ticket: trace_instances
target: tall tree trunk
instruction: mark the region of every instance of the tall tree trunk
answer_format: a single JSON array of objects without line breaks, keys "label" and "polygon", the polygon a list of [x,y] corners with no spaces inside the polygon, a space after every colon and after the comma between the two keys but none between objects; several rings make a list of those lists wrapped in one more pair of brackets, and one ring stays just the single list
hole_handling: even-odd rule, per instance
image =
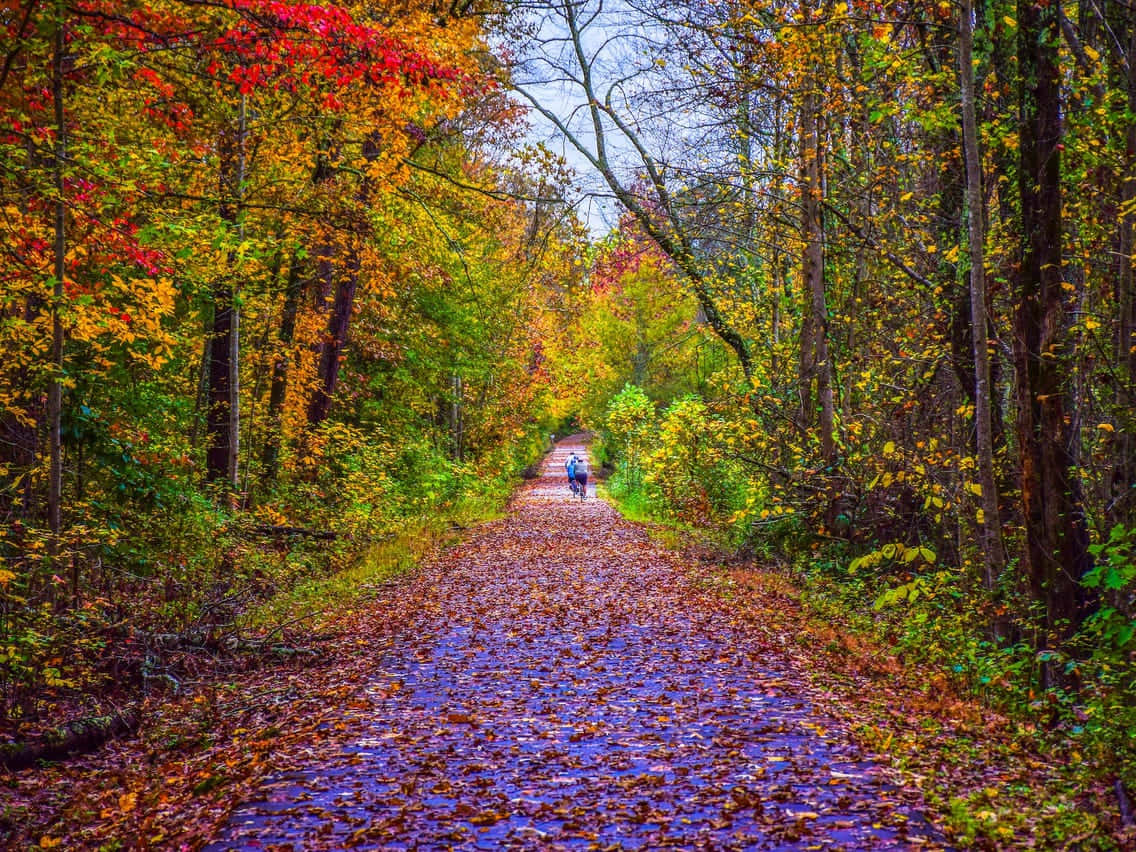
[{"label": "tall tree trunk", "polygon": [[[343,355],[347,340],[361,268],[360,242],[366,229],[365,222],[359,221],[359,232],[348,236],[350,247],[343,268],[336,274],[329,269],[329,276],[323,279],[323,289],[316,309],[326,310],[334,281],[335,297],[328,315],[327,328],[323,339],[318,346],[317,385],[309,403],[308,416],[309,425],[314,426],[326,419],[337,384]],[[362,152],[365,162],[373,162],[380,154],[380,139],[375,135],[364,141]],[[362,176],[355,200],[363,212],[367,210],[371,187],[369,178]]]},{"label": "tall tree trunk", "polygon": [[50,314],[52,320],[51,372],[48,389],[47,414],[49,437],[48,524],[51,535],[48,541],[48,557],[54,563],[57,558],[62,525],[62,482],[63,478],[61,426],[64,358],[61,310],[64,296],[64,280],[66,272],[66,229],[65,171],[67,140],[64,109],[64,65],[66,5],[57,1],[52,70],[52,89],[56,130],[54,169],[56,200],[54,207],[54,279]]},{"label": "tall tree trunk", "polygon": [[231,279],[215,281],[212,292],[213,316],[206,345],[209,351],[207,428],[208,444],[206,451],[206,474],[209,481],[227,481],[231,455],[233,451],[230,441],[230,409],[232,404],[231,369],[233,326],[233,293]]},{"label": "tall tree trunk", "polygon": [[344,350],[346,344],[359,276],[359,263],[358,248],[353,248],[345,267],[336,278],[335,295],[328,317],[327,328],[323,339],[318,347],[317,384],[309,404],[308,417],[309,425],[316,426],[328,417],[332,398],[336,389]]},{"label": "tall tree trunk", "polygon": [[[802,274],[807,301],[801,335],[800,378],[800,423],[807,428],[813,421],[813,408],[819,407],[819,428],[823,457],[826,465],[831,465],[835,458],[834,420],[835,416],[832,383],[832,367],[828,347],[828,322],[824,274],[824,239],[822,215],[821,151],[818,118],[819,105],[816,79],[810,75],[802,100],[801,115],[802,216],[801,225],[803,245]],[[816,401],[814,405],[812,388],[814,381],[816,386]]]},{"label": "tall tree trunk", "polygon": [[464,441],[464,390],[461,375],[456,374],[451,377],[451,411],[450,420],[451,442],[451,457],[458,462],[464,461],[465,452]]},{"label": "tall tree trunk", "polygon": [[[1117,318],[1116,357],[1119,378],[1114,400],[1117,411],[1130,413],[1125,422],[1121,422],[1117,440],[1115,462],[1112,475],[1109,526],[1119,523],[1131,524],[1136,516],[1136,256],[1136,173],[1136,122],[1129,122],[1126,130],[1124,168],[1121,178],[1120,195],[1120,220],[1118,232]],[[1124,21],[1115,26],[1125,38],[1126,62],[1122,64],[1129,113],[1136,113],[1136,7],[1129,6],[1121,12]]]},{"label": "tall tree trunk", "polygon": [[[1063,376],[1069,325],[1062,285],[1062,222],[1060,176],[1061,109],[1058,58],[1060,4],[1018,0],[1018,44],[1020,81],[1019,186],[1022,225],[1014,349],[1017,378],[1018,421],[1017,425],[1021,470],[1021,497],[1025,536],[1024,564],[1033,593],[1046,612],[1041,642],[1062,642],[1077,628],[1086,613],[1086,601],[1080,581],[1089,566],[1087,529],[1080,502],[1080,483],[1072,473]],[[1048,686],[1053,674],[1050,665],[1043,668],[1043,680]]]},{"label": "tall tree trunk", "polygon": [[268,482],[275,481],[278,472],[279,454],[282,443],[282,411],[287,392],[290,357],[302,289],[300,270],[301,260],[293,256],[289,270],[277,341],[278,351],[274,363],[267,412],[267,431],[262,458],[262,478]]},{"label": "tall tree trunk", "polygon": [[[987,24],[1000,19],[989,7],[989,0],[970,0],[971,94],[975,112],[976,140],[979,104],[976,93],[986,85],[992,86],[993,96],[985,99],[986,106],[992,113],[987,119],[999,115],[1000,104],[1010,100],[1009,82],[1014,74],[1013,40],[998,36]],[[976,408],[975,340],[978,333],[985,339],[994,335],[994,326],[988,306],[991,296],[987,288],[984,332],[978,332],[968,285],[958,296],[950,327],[952,360],[962,391]],[[1001,404],[997,403],[1003,375],[1002,362],[987,346],[987,410],[991,419],[991,444],[994,453],[1006,447],[1006,426]],[[986,154],[993,162],[992,174],[1011,175],[1018,169],[1012,152],[1000,144]],[[997,213],[1005,223],[1018,218],[1011,192],[998,192],[997,197]],[[1012,470],[994,478],[1000,492],[1018,490]],[[987,46],[983,64],[975,65],[974,44],[976,33]],[[963,141],[958,134],[952,134],[952,146],[963,149]],[[982,220],[984,235],[988,211],[984,198]],[[963,209],[959,207],[959,217],[952,217],[952,222],[962,222]],[[967,196],[964,189],[960,195],[960,203]],[[982,168],[982,157],[978,157],[978,169]],[[997,92],[1004,92],[1005,98],[996,97]],[[966,172],[963,153],[962,172]],[[964,226],[970,228],[968,218]]]},{"label": "tall tree trunk", "polygon": [[[22,543],[26,523],[45,510],[39,485],[32,473],[40,460],[43,423],[39,414],[41,392],[33,374],[40,367],[27,358],[8,358],[0,378],[13,391],[12,404],[0,406],[0,524],[10,525],[14,552],[25,552]],[[0,300],[0,324],[12,320],[29,328],[36,326],[44,310],[45,301],[43,293],[33,289],[21,300]],[[23,199],[20,208],[21,215],[30,215],[34,206],[32,201],[37,195],[32,178],[16,181],[13,189]],[[27,161],[36,162],[39,156],[30,138],[25,144]]]},{"label": "tall tree trunk", "polygon": [[985,587],[993,590],[1005,566],[998,497],[993,458],[993,436],[991,414],[989,351],[987,337],[988,323],[985,272],[985,232],[981,161],[978,145],[973,54],[972,0],[963,0],[960,19],[959,58],[962,116],[962,130],[966,177],[966,214],[970,261],[970,299],[974,369],[976,446],[983,515],[981,526]]},{"label": "tall tree trunk", "polygon": [[[240,363],[239,310],[235,282],[236,253],[230,252],[227,261],[226,275],[215,281],[213,289],[214,314],[208,344],[210,348],[209,371],[209,405],[207,415],[208,446],[207,451],[207,478],[211,481],[224,480],[233,491],[239,489],[239,373]],[[241,234],[241,212],[245,162],[246,104],[242,95],[235,129],[229,127],[222,133],[219,148],[219,215],[232,231]]]}]

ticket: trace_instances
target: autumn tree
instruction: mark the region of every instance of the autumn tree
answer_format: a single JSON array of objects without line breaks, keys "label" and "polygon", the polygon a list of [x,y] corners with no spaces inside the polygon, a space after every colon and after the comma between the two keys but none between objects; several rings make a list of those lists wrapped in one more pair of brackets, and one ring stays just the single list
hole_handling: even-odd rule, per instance
[{"label": "autumn tree", "polygon": [[[512,472],[530,463],[547,427],[548,375],[540,356],[547,294],[579,272],[580,226],[553,187],[565,179],[554,159],[514,156],[522,116],[488,73],[485,9],[476,3],[321,4],[236,0],[206,6],[174,0],[146,5],[77,0],[3,6],[0,23],[7,37],[0,67],[0,160],[3,164],[0,358],[0,625],[18,653],[0,663],[5,714],[27,721],[65,695],[98,693],[108,678],[103,661],[122,660],[122,636],[180,635],[204,646],[221,641],[241,612],[294,581],[289,563],[276,565],[260,545],[283,529],[353,544],[293,555],[311,577],[343,567],[358,546],[425,518],[503,499]],[[438,417],[441,410],[458,411],[460,429]],[[472,475],[482,460],[490,475]]]},{"label": "autumn tree", "polygon": [[1025,525],[1024,558],[1034,596],[1045,605],[1047,636],[1059,641],[1075,630],[1086,614],[1086,599],[1079,582],[1088,569],[1087,538],[1079,485],[1072,471],[1071,445],[1076,438],[1066,415],[1068,393],[1062,365],[1068,348],[1067,293],[1064,280],[1061,170],[1062,108],[1059,80],[1060,4],[1040,5],[1024,0],[1018,4],[1018,38],[1020,123],[1019,127],[1021,236],[1014,346],[1017,377],[1017,429],[1020,457],[1022,508]]},{"label": "autumn tree", "polygon": [[[645,23],[641,16],[614,22],[604,18],[602,5],[592,6],[571,0],[540,9],[534,18],[523,18],[517,26],[526,34],[529,53],[510,70],[512,88],[552,124],[603,179],[614,198],[636,216],[640,226],[683,273],[702,310],[707,323],[736,356],[740,368],[747,377],[752,373],[752,358],[745,335],[735,328],[722,311],[710,271],[698,256],[697,233],[685,218],[680,188],[673,185],[673,175],[648,136],[653,130],[636,118],[636,91],[624,84],[640,75],[614,64],[604,47],[626,41],[636,42],[635,28]],[[541,95],[551,87],[567,83],[574,87],[588,119],[579,127]],[[630,173],[613,159],[615,151],[630,150],[636,166]],[[604,27],[619,27],[623,39],[604,38]],[[640,183],[634,178],[638,171],[645,179]]]}]

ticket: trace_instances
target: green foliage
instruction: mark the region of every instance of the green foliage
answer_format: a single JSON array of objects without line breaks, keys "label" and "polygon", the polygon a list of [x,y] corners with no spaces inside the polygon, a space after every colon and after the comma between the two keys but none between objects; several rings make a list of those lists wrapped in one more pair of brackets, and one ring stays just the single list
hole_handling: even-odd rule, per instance
[{"label": "green foliage", "polygon": [[[72,557],[83,589],[114,588],[111,597],[85,592],[81,608],[58,607],[72,598],[71,578],[55,575],[48,589],[29,588],[29,573],[10,570],[0,561],[0,699],[9,718],[19,725],[40,715],[43,701],[97,691],[115,681],[137,677],[148,683],[176,684],[182,674],[154,636],[180,636],[222,652],[226,642],[249,629],[271,632],[281,624],[310,627],[328,624],[342,607],[356,605],[369,586],[404,569],[439,540],[452,523],[466,525],[495,514],[510,492],[520,469],[539,457],[543,441],[535,428],[514,444],[503,444],[474,461],[458,462],[426,435],[396,444],[342,422],[329,421],[310,437],[308,475],[284,478],[260,504],[247,513],[222,507],[184,482],[166,481],[170,501],[91,499],[88,515],[103,514],[104,531],[76,529]],[[139,637],[138,644],[123,646],[120,633],[125,624]],[[326,533],[336,536],[331,542],[313,536]],[[33,551],[25,540],[21,549],[25,555]],[[32,598],[49,600],[30,606]]]},{"label": "green foliage", "polygon": [[1099,596],[1096,611],[1087,618],[1075,643],[1076,655],[1065,660],[1066,668],[1085,684],[1084,695],[1071,695],[1066,703],[1071,725],[1091,744],[1100,750],[1102,759],[1125,760],[1123,774],[1130,787],[1136,784],[1136,612],[1132,609],[1136,589],[1136,529],[1117,524],[1110,531],[1107,539],[1090,546],[1096,564],[1085,576],[1085,585]]},{"label": "green foliage", "polygon": [[630,520],[640,522],[651,522],[659,519],[659,508],[657,497],[647,492],[641,478],[630,483],[624,475],[621,468],[607,480],[606,493],[615,503],[622,515]]},{"label": "green foliage", "polygon": [[642,470],[645,456],[655,437],[655,407],[642,389],[628,383],[608,404],[604,421],[603,446],[605,450],[614,451],[612,461],[620,463],[620,486],[630,490],[639,490],[642,486]]},{"label": "green foliage", "polygon": [[646,483],[659,495],[666,512],[683,521],[697,525],[709,525],[726,521],[740,506],[743,489],[738,469],[726,456],[724,435],[725,421],[711,412],[708,406],[698,396],[690,395],[675,400],[663,413],[660,419],[654,447],[646,462]]},{"label": "green foliage", "polygon": [[[1084,585],[1090,588],[1099,590],[1103,596],[1115,592],[1136,592],[1136,528],[1130,529],[1118,524],[1111,529],[1108,539],[1090,546],[1089,551],[1096,560],[1094,567],[1083,578]],[[1131,638],[1130,634],[1121,639],[1120,644],[1126,644]]]}]

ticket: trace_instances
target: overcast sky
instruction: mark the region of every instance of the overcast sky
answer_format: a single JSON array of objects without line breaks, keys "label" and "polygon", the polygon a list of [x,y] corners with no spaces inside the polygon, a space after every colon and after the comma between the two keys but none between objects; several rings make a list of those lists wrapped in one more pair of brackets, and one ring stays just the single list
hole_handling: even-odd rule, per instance
[{"label": "overcast sky", "polygon": [[[537,40],[544,45],[513,43],[502,46],[514,57],[523,51],[524,64],[515,70],[515,80],[546,109],[553,113],[568,126],[578,141],[587,146],[595,145],[589,117],[583,108],[586,100],[579,85],[563,79],[562,68],[575,69],[575,62],[566,44],[558,39],[567,35],[565,27],[554,15],[534,12],[532,20],[542,20]],[[622,212],[603,179],[592,165],[565,137],[550,120],[535,109],[530,109],[531,141],[544,143],[551,151],[562,156],[577,173],[577,180],[572,195],[579,198],[578,211],[594,237],[602,237],[615,227]],[[594,66],[597,75],[610,75],[616,68],[620,72],[631,57],[627,52],[629,43],[635,40],[620,30],[624,5],[616,0],[607,0],[603,16],[594,20],[585,31],[584,44],[591,52],[602,55],[603,59]],[[616,135],[608,137],[609,158],[617,165],[624,159]],[[518,95],[513,96],[527,106],[529,101]],[[582,3],[580,8],[592,4]]]}]

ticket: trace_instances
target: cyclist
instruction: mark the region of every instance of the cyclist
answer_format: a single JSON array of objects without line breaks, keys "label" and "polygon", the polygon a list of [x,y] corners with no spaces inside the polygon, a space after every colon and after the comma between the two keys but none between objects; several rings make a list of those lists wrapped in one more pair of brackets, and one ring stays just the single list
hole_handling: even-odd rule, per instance
[{"label": "cyclist", "polygon": [[576,466],[579,460],[576,454],[572,451],[565,463],[565,468],[567,475],[570,489],[574,497],[577,494],[578,486],[575,475]]},{"label": "cyclist", "polygon": [[586,499],[587,493],[588,465],[587,460],[585,456],[578,456],[574,468],[574,478],[579,487],[579,495],[582,499]]}]

